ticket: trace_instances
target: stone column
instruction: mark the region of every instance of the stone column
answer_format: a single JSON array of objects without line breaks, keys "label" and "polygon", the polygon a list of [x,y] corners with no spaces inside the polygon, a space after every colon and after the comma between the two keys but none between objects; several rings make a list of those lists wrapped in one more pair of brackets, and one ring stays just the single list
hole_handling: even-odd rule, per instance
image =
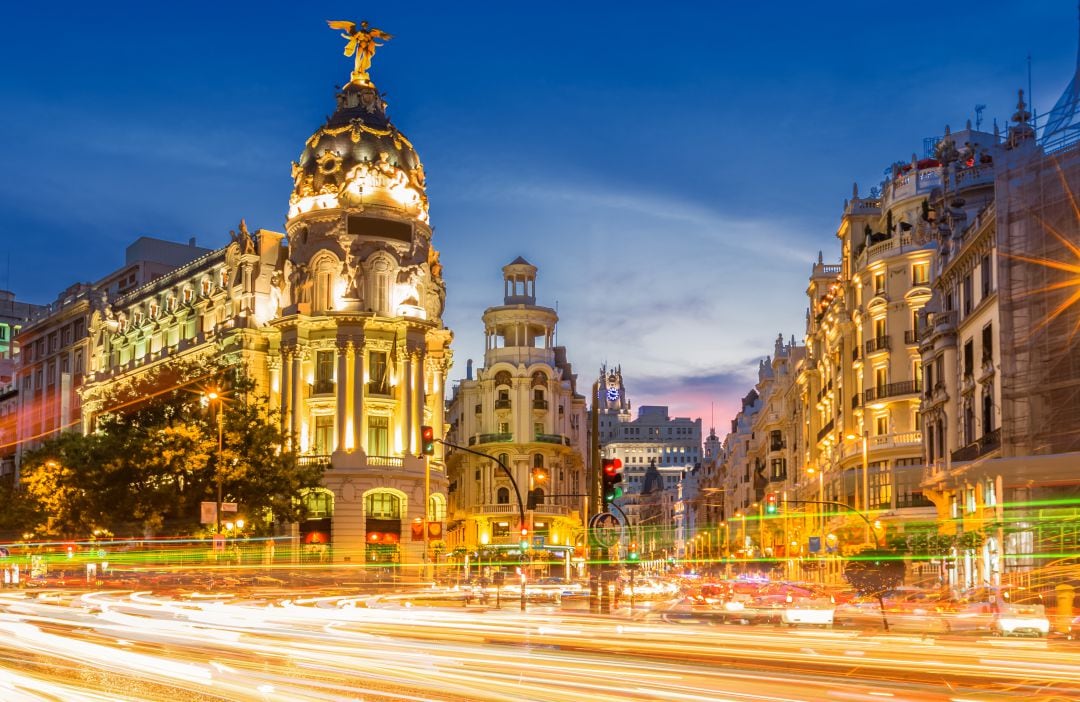
[{"label": "stone column", "polygon": [[292,368],[292,385],[291,390],[292,394],[291,425],[290,429],[294,437],[294,446],[298,449],[302,448],[301,439],[301,432],[303,412],[303,369],[304,351],[298,348],[294,354]]},{"label": "stone column", "polygon": [[353,348],[353,369],[351,381],[352,385],[352,404],[349,419],[354,434],[353,443],[353,448],[363,448],[366,452],[366,437],[363,432],[363,408],[366,391],[366,385],[364,381],[364,348],[362,344]]},{"label": "stone column", "polygon": [[336,400],[336,415],[335,419],[336,439],[335,451],[344,451],[346,447],[347,407],[347,393],[348,389],[347,376],[348,370],[347,355],[352,343],[347,344],[340,344],[336,347],[337,365],[335,382]]},{"label": "stone column", "polygon": [[[282,373],[283,378],[280,398],[281,402],[281,430],[286,433],[291,432],[293,407],[291,391],[295,381],[293,377],[293,357],[294,353],[291,349],[283,352]],[[295,437],[290,437],[290,444],[296,449]]]},{"label": "stone column", "polygon": [[402,406],[403,430],[402,451],[405,455],[414,453],[413,438],[414,429],[413,424],[413,406],[414,402],[413,391],[413,365],[411,355],[408,351],[400,355],[402,378]]}]

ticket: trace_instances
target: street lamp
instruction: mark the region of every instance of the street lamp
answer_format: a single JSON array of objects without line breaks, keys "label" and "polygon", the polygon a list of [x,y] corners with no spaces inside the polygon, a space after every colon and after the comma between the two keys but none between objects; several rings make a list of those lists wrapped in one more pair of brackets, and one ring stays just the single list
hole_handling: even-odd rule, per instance
[{"label": "street lamp", "polygon": [[222,531],[221,515],[223,498],[223,476],[222,472],[223,450],[223,422],[222,403],[223,397],[218,390],[211,390],[203,394],[204,401],[208,404],[218,402],[217,422],[218,426],[218,444],[217,459],[215,472],[217,492],[216,503],[216,533],[221,535]]}]

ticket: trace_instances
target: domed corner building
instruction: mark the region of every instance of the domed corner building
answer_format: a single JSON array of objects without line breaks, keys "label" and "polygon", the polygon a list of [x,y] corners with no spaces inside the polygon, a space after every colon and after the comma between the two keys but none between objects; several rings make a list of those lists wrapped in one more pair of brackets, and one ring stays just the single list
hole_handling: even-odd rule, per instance
[{"label": "domed corner building", "polygon": [[[577,391],[577,379],[564,347],[556,345],[557,311],[536,303],[536,267],[520,257],[503,267],[503,304],[486,308],[482,318],[486,338],[483,367],[473,375],[470,360],[466,378],[455,386],[448,412],[450,442],[471,451],[455,450],[448,459],[450,479],[450,520],[447,525],[448,557],[464,576],[526,565],[532,577],[583,575],[584,538],[583,521],[586,517],[588,427],[585,396]],[[524,553],[521,548],[522,515],[528,531]]]},{"label": "domed corner building", "polygon": [[263,230],[235,235],[229,244],[103,305],[90,336],[97,341],[85,390],[84,428],[90,429],[110,388],[171,359],[205,360],[225,358],[246,368],[277,410],[301,460],[328,464],[323,489],[304,495],[311,519],[299,525],[299,539],[324,561],[378,564],[419,564],[425,562],[425,543],[435,552],[441,548],[447,484],[442,444],[426,462],[420,442],[421,425],[433,426],[436,438],[444,436],[444,384],[451,361],[451,333],[442,323],[445,292],[438,252],[433,248],[423,167],[409,140],[388,120],[385,102],[366,73],[353,78],[339,93],[335,112],[309,138],[291,172],[294,182],[284,234]]}]

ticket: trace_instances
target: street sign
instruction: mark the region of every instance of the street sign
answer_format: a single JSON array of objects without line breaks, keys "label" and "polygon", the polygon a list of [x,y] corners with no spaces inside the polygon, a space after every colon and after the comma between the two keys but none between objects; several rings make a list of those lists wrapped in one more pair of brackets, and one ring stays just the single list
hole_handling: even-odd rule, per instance
[{"label": "street sign", "polygon": [[811,536],[808,540],[808,551],[811,553],[816,553],[820,552],[821,548],[821,540],[820,536]]},{"label": "street sign", "polygon": [[590,518],[589,523],[590,532],[596,545],[605,548],[610,548],[620,541],[622,533],[622,527],[614,515],[607,513],[599,513]]},{"label": "street sign", "polygon": [[224,513],[236,513],[238,510],[238,503],[223,502],[221,505],[221,511]]}]

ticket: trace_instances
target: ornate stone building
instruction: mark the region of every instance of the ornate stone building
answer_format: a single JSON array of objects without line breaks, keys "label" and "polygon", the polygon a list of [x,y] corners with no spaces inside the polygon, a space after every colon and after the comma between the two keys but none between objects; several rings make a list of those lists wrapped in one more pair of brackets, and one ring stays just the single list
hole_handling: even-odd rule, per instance
[{"label": "ornate stone building", "polygon": [[230,245],[211,252],[117,298],[90,316],[90,374],[84,392],[84,424],[90,428],[112,389],[169,362],[219,360],[244,368],[276,411],[302,460],[328,462],[324,489],[305,496],[313,519],[300,527],[300,536],[309,543],[332,543],[334,560],[357,562],[424,562],[424,521],[431,541],[438,545],[446,503],[446,477],[441,446],[429,461],[421,456],[420,426],[429,424],[441,438],[444,425],[444,383],[451,360],[449,345],[452,335],[441,320],[445,294],[438,253],[433,246],[423,167],[409,140],[388,120],[385,102],[365,71],[358,71],[337,96],[337,109],[309,139],[292,171],[294,183],[284,234],[263,229],[250,234],[242,222]]},{"label": "ornate stone building", "polygon": [[[577,380],[563,348],[555,345],[556,310],[536,304],[536,267],[519,257],[503,268],[504,304],[484,310],[485,343],[484,365],[473,378],[470,374],[455,387],[448,413],[450,442],[494,457],[509,469],[526,505],[531,551],[564,561],[566,567],[580,536],[587,492],[586,467],[587,441],[586,398],[577,392]],[[459,556],[487,551],[490,558],[497,554],[516,557],[520,548],[519,509],[511,480],[494,460],[464,451],[453,451],[448,458],[450,482],[450,525],[447,536],[448,547]]]}]

